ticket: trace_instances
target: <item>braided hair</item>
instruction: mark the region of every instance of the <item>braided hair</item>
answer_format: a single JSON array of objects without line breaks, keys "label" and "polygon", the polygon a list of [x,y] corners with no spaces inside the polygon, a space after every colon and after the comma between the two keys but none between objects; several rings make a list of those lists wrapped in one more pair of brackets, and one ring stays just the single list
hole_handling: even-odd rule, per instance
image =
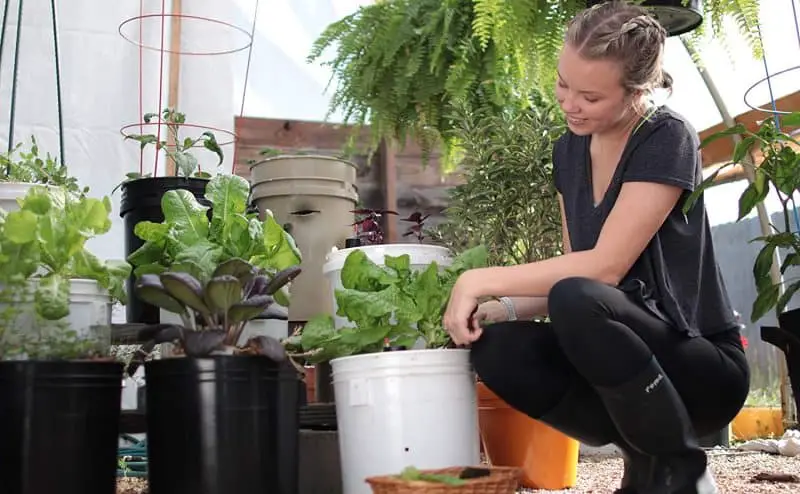
[{"label": "braided hair", "polygon": [[662,88],[671,91],[673,81],[663,68],[663,52],[667,33],[663,26],[643,8],[620,1],[611,1],[598,4],[579,13],[568,25],[565,42],[574,48],[583,57],[590,60],[607,59],[616,60],[622,64],[622,85],[629,92],[652,93],[655,89]]}]

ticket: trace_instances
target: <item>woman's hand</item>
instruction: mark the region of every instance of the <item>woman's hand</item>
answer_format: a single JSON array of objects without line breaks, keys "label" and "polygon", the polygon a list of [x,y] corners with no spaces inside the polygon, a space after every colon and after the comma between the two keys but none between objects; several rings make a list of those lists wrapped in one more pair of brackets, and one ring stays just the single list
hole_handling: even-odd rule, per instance
[{"label": "woman's hand", "polygon": [[505,316],[505,311],[500,302],[492,301],[478,305],[478,298],[472,292],[470,285],[471,281],[466,272],[458,279],[453,288],[443,319],[443,325],[456,345],[466,345],[478,340],[482,333],[481,323],[502,321]]}]

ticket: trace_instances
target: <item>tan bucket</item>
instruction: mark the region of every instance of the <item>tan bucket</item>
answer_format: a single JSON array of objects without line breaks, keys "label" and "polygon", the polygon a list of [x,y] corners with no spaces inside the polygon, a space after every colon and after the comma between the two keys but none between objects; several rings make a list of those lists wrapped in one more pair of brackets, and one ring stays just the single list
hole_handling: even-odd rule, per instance
[{"label": "tan bucket", "polygon": [[307,156],[278,156],[261,161],[251,166],[252,199],[262,219],[266,210],[270,210],[280,225],[290,224],[291,232],[303,256],[302,273],[293,283],[291,290],[292,301],[289,311],[289,320],[294,321],[306,321],[321,313],[331,313],[332,309],[322,270],[326,255],[335,247],[344,249],[346,238],[352,236],[355,216],[352,212],[358,200],[356,188],[356,165],[347,161],[326,156]]}]

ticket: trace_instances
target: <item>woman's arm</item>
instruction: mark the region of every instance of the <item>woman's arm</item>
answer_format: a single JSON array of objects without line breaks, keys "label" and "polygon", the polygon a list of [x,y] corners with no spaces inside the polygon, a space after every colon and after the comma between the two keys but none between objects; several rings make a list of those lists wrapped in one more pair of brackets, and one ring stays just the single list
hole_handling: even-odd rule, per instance
[{"label": "woman's arm", "polygon": [[537,262],[512,266],[482,268],[468,271],[461,276],[466,278],[461,286],[475,297],[499,296],[520,297],[546,297],[553,285],[562,279],[575,276],[586,277],[616,286],[643,251],[675,206],[682,192],[681,187],[653,182],[624,182],[617,200],[602,229],[595,247],[590,250],[574,252],[570,251],[561,256]]},{"label": "woman's arm", "polygon": [[[518,318],[524,320],[529,320],[538,317],[542,317],[548,315],[548,302],[547,297],[510,297],[515,309]],[[561,194],[557,194],[560,210],[562,237],[562,248],[564,253],[571,253],[571,243],[567,226],[563,198]],[[497,309],[501,309],[505,310],[503,306]],[[502,305],[498,302],[495,303]]]}]

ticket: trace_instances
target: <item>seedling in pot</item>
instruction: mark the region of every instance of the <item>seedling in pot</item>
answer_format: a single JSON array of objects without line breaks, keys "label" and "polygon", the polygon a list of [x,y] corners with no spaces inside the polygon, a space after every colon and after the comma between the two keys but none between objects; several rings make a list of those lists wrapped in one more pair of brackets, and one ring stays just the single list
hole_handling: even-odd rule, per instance
[{"label": "seedling in pot", "polygon": [[183,325],[160,324],[147,327],[140,335],[141,339],[150,340],[142,346],[141,353],[147,354],[159,343],[174,343],[188,357],[206,357],[214,355],[263,355],[279,363],[287,358],[281,342],[269,336],[255,336],[240,346],[239,341],[247,323],[261,314],[274,302],[273,295],[285,285],[293,280],[301,271],[300,266],[294,266],[272,275],[241,259],[234,258],[219,265],[207,282],[203,283],[190,274],[183,272],[167,271],[160,274],[142,274],[135,286],[136,295],[145,301],[182,317]]},{"label": "seedling in pot", "polygon": [[[165,125],[168,136],[173,139],[174,144],[170,144],[165,140],[159,140],[158,134],[133,134],[124,136],[126,140],[130,139],[139,142],[141,151],[150,144],[155,145],[157,151],[163,150],[175,166],[175,176],[185,177],[210,178],[211,174],[205,171],[200,170],[197,158],[190,152],[193,148],[200,147],[212,152],[218,157],[217,166],[221,165],[224,159],[224,154],[213,132],[209,131],[202,132],[200,136],[195,138],[190,137],[180,138],[178,134],[181,127],[187,125],[185,114],[170,108],[164,108],[161,113],[147,113],[143,115],[143,124],[150,124],[155,120],[160,119],[161,123],[154,123],[154,125]],[[149,178],[153,174],[144,174],[140,171],[126,174],[126,180],[114,188],[113,192],[123,184],[129,181],[144,178]]]}]

